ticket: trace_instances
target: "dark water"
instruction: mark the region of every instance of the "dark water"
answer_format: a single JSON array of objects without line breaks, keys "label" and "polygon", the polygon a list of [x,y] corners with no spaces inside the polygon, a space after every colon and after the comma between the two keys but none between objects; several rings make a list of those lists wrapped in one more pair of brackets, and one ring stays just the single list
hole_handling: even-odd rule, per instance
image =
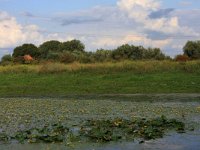
[{"label": "dark water", "polygon": [[68,150],[72,149],[77,150],[147,150],[196,150],[200,150],[200,131],[194,131],[196,132],[192,132],[185,134],[176,134],[174,133],[166,136],[162,139],[148,141],[140,145],[138,141],[131,142],[117,143],[102,144],[98,144],[82,143],[72,144],[69,146],[62,144],[16,144],[2,145],[0,146],[0,150]]}]

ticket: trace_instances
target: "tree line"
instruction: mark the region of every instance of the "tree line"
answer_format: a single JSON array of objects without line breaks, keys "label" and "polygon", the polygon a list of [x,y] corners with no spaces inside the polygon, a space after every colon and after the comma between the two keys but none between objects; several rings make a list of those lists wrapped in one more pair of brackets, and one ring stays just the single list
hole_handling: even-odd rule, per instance
[{"label": "tree line", "polygon": [[[85,46],[81,41],[74,39],[74,40],[63,42],[53,40],[49,41],[43,43],[38,47],[33,44],[24,44],[15,48],[12,55],[6,55],[2,57],[1,63],[5,63],[4,64],[12,62],[13,63],[30,63],[34,62],[39,63],[43,61],[52,61],[64,63],[70,63],[76,61],[83,63],[99,62],[110,61],[133,60],[159,60],[172,59],[163,53],[160,48],[145,48],[142,46],[137,46],[126,44],[120,46],[115,49],[109,50],[111,49],[98,49],[94,52],[88,52],[85,50]],[[200,59],[200,41],[188,41],[185,45],[183,49],[183,54],[177,55],[175,59],[179,60]]]}]

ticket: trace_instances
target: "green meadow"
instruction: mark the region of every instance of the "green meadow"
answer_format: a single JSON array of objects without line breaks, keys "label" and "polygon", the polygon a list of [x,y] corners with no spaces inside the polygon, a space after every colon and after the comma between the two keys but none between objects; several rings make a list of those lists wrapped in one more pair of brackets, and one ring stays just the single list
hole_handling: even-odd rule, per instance
[{"label": "green meadow", "polygon": [[128,61],[124,61],[126,62],[110,63],[82,64],[76,63],[70,64],[48,63],[41,65],[24,65],[2,66],[0,68],[0,93],[1,97],[31,96],[36,97],[56,97],[74,95],[110,94],[134,94],[141,93],[145,94],[152,93],[156,94],[163,93],[200,93],[200,62],[198,61],[185,62],[161,61],[138,61],[134,62]]}]

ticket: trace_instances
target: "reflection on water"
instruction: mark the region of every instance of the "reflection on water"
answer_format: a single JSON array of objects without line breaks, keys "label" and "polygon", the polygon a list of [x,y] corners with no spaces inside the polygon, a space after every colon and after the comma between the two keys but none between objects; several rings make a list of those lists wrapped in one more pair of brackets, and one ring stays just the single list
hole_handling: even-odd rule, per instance
[{"label": "reflection on water", "polygon": [[152,150],[199,150],[200,148],[200,131],[190,132],[192,133],[182,134],[172,134],[169,136],[167,136],[162,139],[155,140],[145,142],[144,144],[138,144],[138,141],[133,142],[117,143],[101,144],[97,144],[81,143],[69,146],[65,146],[64,144],[26,144],[22,145],[20,144],[2,145],[0,146],[0,150],[71,150],[69,149],[78,150],[145,150],[143,149]]}]

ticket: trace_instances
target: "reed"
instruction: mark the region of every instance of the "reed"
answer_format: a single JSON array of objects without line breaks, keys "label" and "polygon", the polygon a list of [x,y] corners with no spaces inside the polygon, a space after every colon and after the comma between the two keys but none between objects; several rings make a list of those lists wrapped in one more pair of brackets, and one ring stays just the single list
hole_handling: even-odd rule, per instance
[{"label": "reed", "polygon": [[73,72],[93,72],[102,73],[123,72],[144,73],[175,72],[199,73],[200,73],[200,61],[177,62],[173,61],[122,61],[120,62],[110,62],[96,63],[84,64],[76,62],[70,64],[54,63],[45,63],[37,65],[16,65],[0,66],[0,73],[52,73]]}]

